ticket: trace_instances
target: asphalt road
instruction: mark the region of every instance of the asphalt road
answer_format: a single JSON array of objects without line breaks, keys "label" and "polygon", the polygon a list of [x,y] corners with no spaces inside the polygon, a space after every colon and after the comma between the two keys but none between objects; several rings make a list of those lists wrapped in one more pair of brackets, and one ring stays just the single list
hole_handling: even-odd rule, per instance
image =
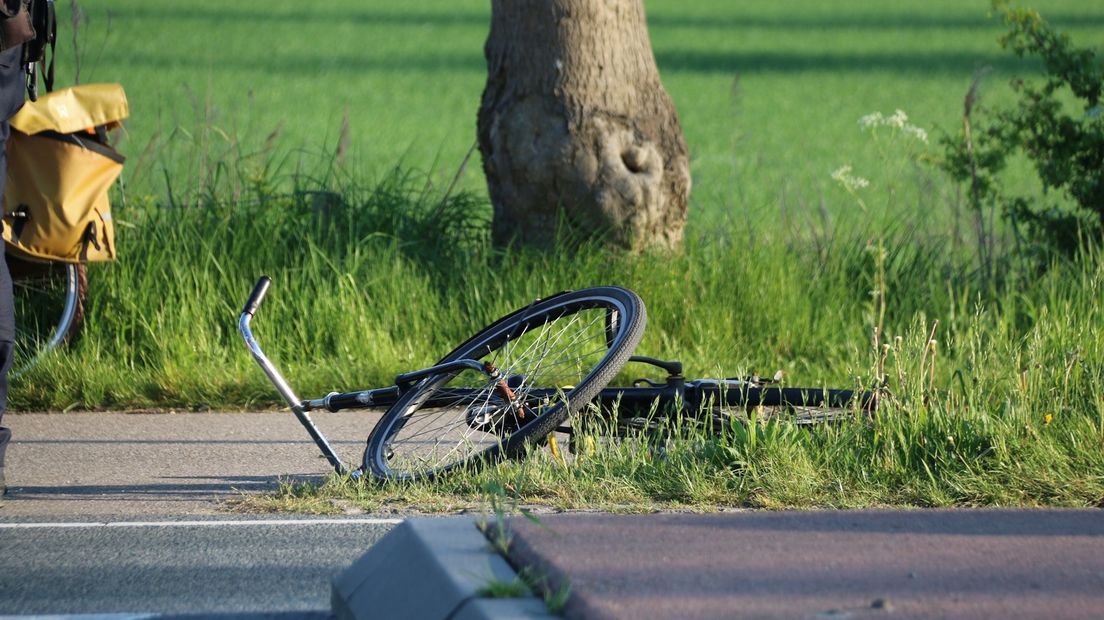
[{"label": "asphalt road", "polygon": [[0,524],[0,615],[141,613],[174,614],[288,613],[325,617],[330,609],[330,579],[346,567],[392,527],[395,522],[361,517],[335,520],[249,520],[220,518],[191,521],[24,522]]},{"label": "asphalt road", "polygon": [[[6,463],[10,495],[0,503],[0,615],[53,614],[150,614],[324,617],[329,607],[330,579],[363,553],[404,515],[343,514],[337,519],[241,514],[227,504],[243,494],[274,489],[280,479],[318,479],[330,468],[289,413],[7,415],[5,416],[15,435]],[[518,519],[510,559],[571,590],[566,610],[573,617],[734,617],[833,617],[1104,618],[1104,521],[1099,510],[1079,511],[945,511],[789,513],[749,512],[712,515],[545,515],[540,526]],[[317,421],[344,459],[356,463],[373,420],[371,414],[317,414]],[[387,577],[402,586],[386,588],[397,609],[405,609],[427,572],[419,569],[402,579],[389,557],[378,580]]]},{"label": "asphalt road", "polygon": [[[167,516],[226,513],[227,503],[243,494],[274,490],[281,479],[319,479],[332,471],[291,412],[260,413],[213,413],[141,414],[122,413],[6,414],[4,421],[14,432],[5,463],[9,494],[0,500],[0,522],[23,517],[78,517],[126,515]],[[361,412],[319,413],[313,417],[344,460],[358,466],[366,437],[379,414]]]},{"label": "asphalt road", "polygon": [[[14,432],[6,463],[9,494],[0,500],[0,616],[31,614],[155,613],[162,614],[239,614],[324,615],[329,609],[330,579],[391,528],[401,515],[344,514],[337,520],[303,516],[242,514],[231,503],[245,494],[274,490],[281,479],[320,479],[331,470],[290,412],[248,413],[127,414],[117,413],[17,414],[3,418]],[[314,417],[345,460],[356,463],[374,418],[372,413],[322,414]]]}]

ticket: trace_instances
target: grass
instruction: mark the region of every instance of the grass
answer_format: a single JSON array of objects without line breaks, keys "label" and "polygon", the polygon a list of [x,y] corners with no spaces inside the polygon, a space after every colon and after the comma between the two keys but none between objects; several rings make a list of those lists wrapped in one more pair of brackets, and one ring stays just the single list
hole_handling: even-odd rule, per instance
[{"label": "grass", "polygon": [[515,577],[512,581],[492,580],[487,583],[478,590],[476,594],[482,598],[521,598],[531,595],[531,591],[524,581],[519,577]]},{"label": "grass", "polygon": [[[276,282],[253,328],[301,396],[386,384],[399,372],[427,365],[489,321],[548,292],[599,284],[626,285],[642,295],[651,317],[639,353],[683,360],[688,376],[733,376],[784,370],[792,384],[850,387],[886,377],[894,394],[871,424],[857,421],[808,431],[768,424],[751,436],[743,426],[715,437],[684,427],[659,458],[647,441],[605,443],[565,465],[545,454],[431,483],[377,487],[336,479],[317,485],[288,482],[279,494],[246,500],[246,507],[327,512],[349,508],[451,511],[479,505],[488,485],[499,485],[520,503],[635,511],[663,508],[1002,505],[1100,506],[1104,501],[1104,317],[1099,306],[1104,269],[1099,250],[1088,246],[1080,259],[1041,270],[1007,260],[992,281],[978,278],[971,228],[956,189],[927,164],[935,148],[858,128],[861,115],[904,108],[917,126],[954,130],[975,68],[993,65],[985,97],[998,101],[1010,73],[1028,68],[1000,52],[983,4],[762,2],[648,3],[651,33],[665,84],[675,99],[691,150],[694,185],[686,249],[681,255],[625,257],[586,245],[551,254],[495,251],[486,241],[487,206],[477,158],[457,175],[474,139],[474,116],[484,77],[481,53],[488,8],[481,2],[299,7],[289,2],[194,3],[185,8],[130,0],[109,0],[86,8],[81,79],[123,81],[132,100],[125,201],[115,196],[120,261],[90,268],[88,325],[81,339],[12,385],[13,410],[124,408],[239,409],[278,407],[278,397],[256,368],[236,334],[235,317],[256,276],[267,272]],[[1056,0],[1035,5],[1083,44],[1100,44],[1104,10]],[[829,174],[847,163],[871,185],[854,196],[834,183]],[[74,53],[62,47],[60,83]],[[1028,175],[1013,174],[1007,182],[1029,184]]]},{"label": "grass", "polygon": [[[1058,269],[1019,293],[1003,299],[1009,306],[999,310],[980,304],[960,315],[942,317],[936,355],[928,345],[932,318],[917,315],[910,324],[892,330],[884,365],[893,392],[872,422],[858,420],[806,430],[780,423],[763,423],[754,434],[741,423],[716,436],[686,425],[660,454],[647,441],[591,442],[596,448],[564,464],[542,450],[525,460],[456,475],[431,483],[374,486],[334,480],[321,487],[300,487],[301,498],[287,491],[251,503],[252,509],[309,508],[302,501],[340,496],[369,511],[398,506],[432,512],[476,508],[487,485],[501,485],[517,502],[566,509],[593,508],[630,512],[663,509],[714,509],[722,505],[779,508],[891,506],[1100,506],[1104,500],[1104,413],[1101,315],[1093,296],[1100,291],[1102,273],[1098,261],[1093,269]],[[855,359],[871,361],[870,356],[856,353]]]}]

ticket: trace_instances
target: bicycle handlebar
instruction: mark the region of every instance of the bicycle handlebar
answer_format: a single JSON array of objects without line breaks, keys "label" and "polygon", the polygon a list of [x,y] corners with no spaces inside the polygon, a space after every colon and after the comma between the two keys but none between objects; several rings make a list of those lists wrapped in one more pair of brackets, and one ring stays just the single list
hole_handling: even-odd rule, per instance
[{"label": "bicycle handlebar", "polygon": [[662,360],[651,357],[633,355],[627,361],[648,364],[654,366],[666,371],[669,375],[673,377],[682,375],[683,367],[682,362],[675,360]]},{"label": "bicycle handlebar", "polygon": [[242,314],[246,314],[251,317],[255,314],[263,300],[272,282],[271,278],[265,275],[258,280],[245,305],[242,310]]},{"label": "bicycle handlebar", "polygon": [[343,475],[350,472],[311,419],[303,403],[295,394],[290,386],[256,341],[251,330],[250,323],[273,280],[267,276],[262,276],[255,285],[239,317],[239,330],[246,344],[256,361],[270,381],[287,403],[294,414],[338,474]]}]

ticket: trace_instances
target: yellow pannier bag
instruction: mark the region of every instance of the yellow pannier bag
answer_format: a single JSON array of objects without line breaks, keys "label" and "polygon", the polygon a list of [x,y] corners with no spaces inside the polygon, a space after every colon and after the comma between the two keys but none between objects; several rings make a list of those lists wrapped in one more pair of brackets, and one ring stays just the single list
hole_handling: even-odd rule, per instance
[{"label": "yellow pannier bag", "polygon": [[26,104],[10,121],[12,131],[7,145],[8,175],[3,200],[3,236],[9,253],[24,259],[69,262],[107,261],[115,258],[114,230],[107,191],[121,173],[124,158],[107,143],[107,132],[128,116],[128,104],[122,87],[117,84],[93,84],[58,90]]}]

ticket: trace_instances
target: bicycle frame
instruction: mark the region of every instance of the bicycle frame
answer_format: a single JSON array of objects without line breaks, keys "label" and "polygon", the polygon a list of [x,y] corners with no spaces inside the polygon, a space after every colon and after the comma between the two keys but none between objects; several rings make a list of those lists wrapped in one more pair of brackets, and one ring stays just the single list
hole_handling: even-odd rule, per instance
[{"label": "bicycle frame", "polygon": [[[687,380],[682,377],[682,363],[632,355],[628,361],[647,364],[665,370],[668,375],[663,383],[642,379],[631,387],[608,387],[601,390],[595,402],[601,411],[622,420],[674,415],[697,418],[717,407],[747,408],[780,406],[846,408],[869,413],[877,408],[877,393],[773,386],[756,378],[740,379],[705,379]],[[334,412],[350,409],[386,408],[395,404],[401,396],[420,382],[440,375],[468,369],[484,372],[507,401],[515,402],[514,395],[506,380],[493,367],[471,359],[462,359],[397,375],[395,385],[342,393],[332,392],[318,399],[301,400],[262,349],[253,335],[250,324],[271,285],[271,279],[264,275],[256,284],[239,317],[239,329],[254,358],[337,474],[358,476],[362,473],[359,468],[350,470],[340,459],[328,441],[310,417],[310,411],[323,410]],[[531,402],[554,401],[559,390],[554,388],[534,388],[526,391],[526,398]],[[428,401],[453,402],[465,392],[463,388],[438,392]],[[570,427],[558,427],[557,431],[574,432]]]}]

